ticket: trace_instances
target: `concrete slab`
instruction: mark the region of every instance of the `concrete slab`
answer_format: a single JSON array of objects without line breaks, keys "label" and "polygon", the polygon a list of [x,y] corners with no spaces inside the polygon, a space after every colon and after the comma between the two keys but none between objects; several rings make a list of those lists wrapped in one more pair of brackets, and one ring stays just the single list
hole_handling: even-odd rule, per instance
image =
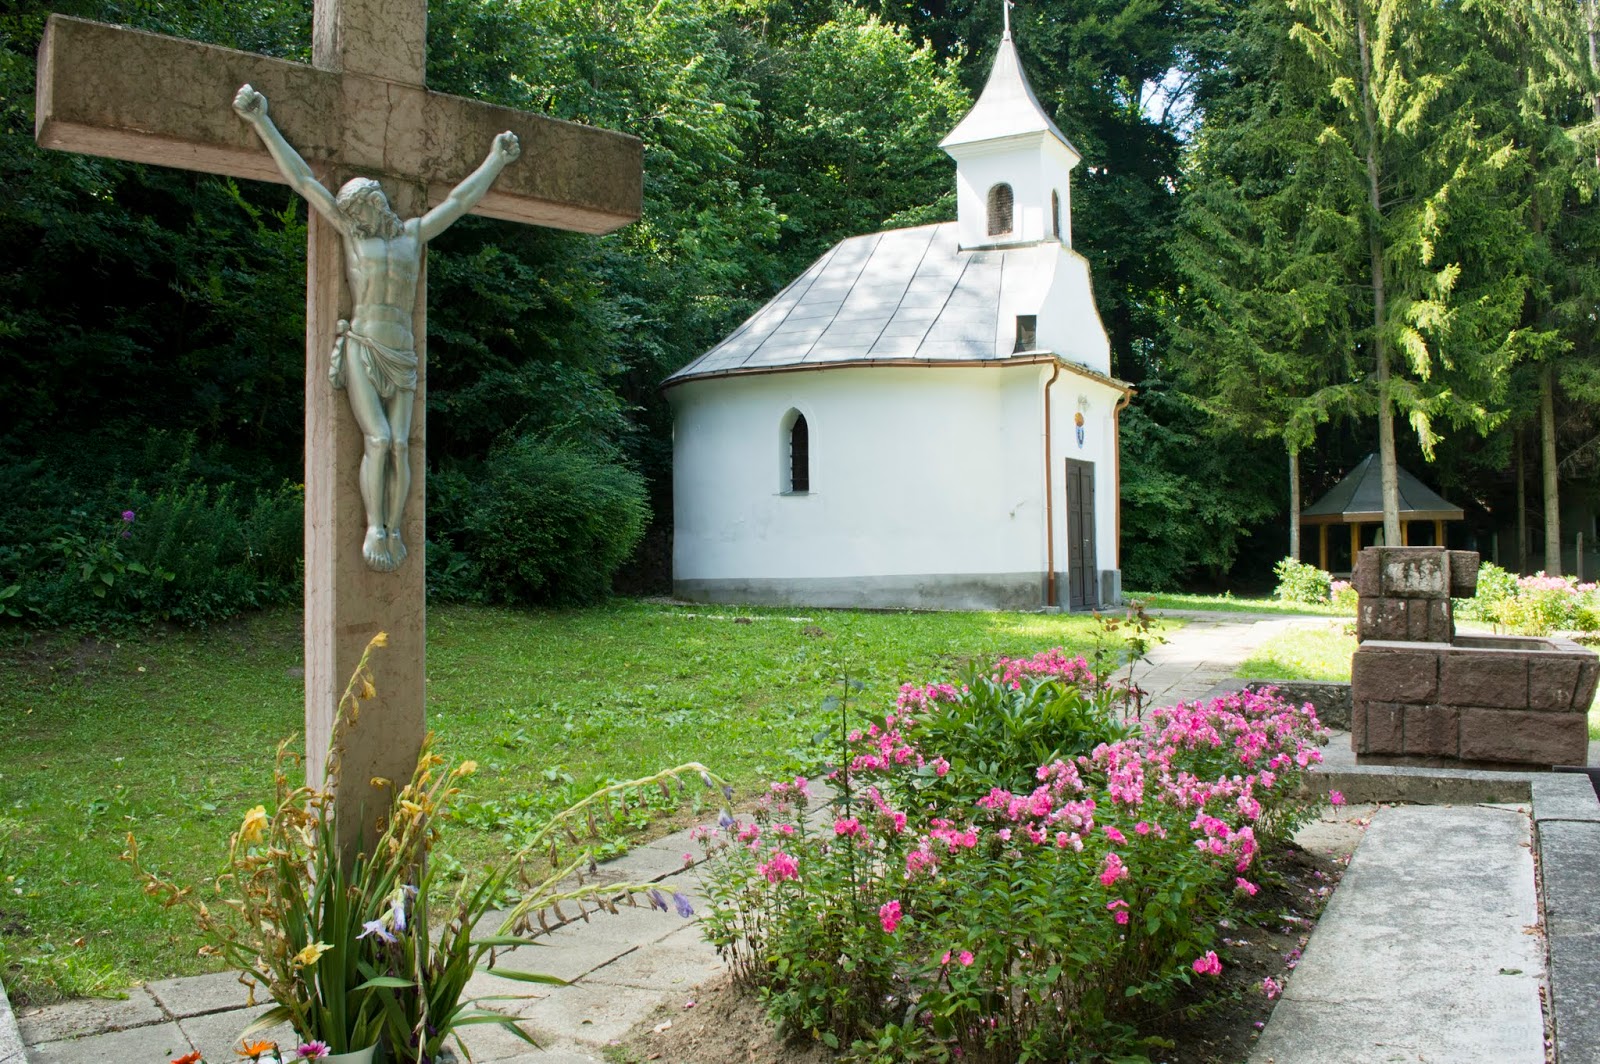
[{"label": "concrete slab", "polygon": [[1540,988],[1543,976],[1529,818],[1517,811],[1492,808],[1416,807],[1379,809],[1250,1059],[1251,1064],[1359,1064],[1370,1061],[1421,1061],[1430,1064],[1543,1064],[1545,1057]]},{"label": "concrete slab", "polygon": [[1560,935],[1551,938],[1549,950],[1551,993],[1557,1054],[1555,1059],[1562,1064],[1600,1064],[1600,1011],[1593,1006],[1600,997],[1600,935]]},{"label": "concrete slab", "polygon": [[68,1039],[160,1023],[167,1019],[152,995],[143,986],[130,990],[126,1000],[80,999],[49,1006],[23,1008],[16,1016],[24,1044],[30,1045]]},{"label": "concrete slab", "polygon": [[1600,823],[1600,802],[1587,775],[1572,773],[1545,773],[1534,776],[1532,784],[1536,823],[1552,820],[1568,820]]},{"label": "concrete slab", "polygon": [[548,996],[517,1009],[517,1014],[529,1021],[532,1033],[542,1042],[547,1039],[575,1043],[582,1047],[597,1048],[622,1037],[659,1005],[681,997],[681,991],[634,989],[621,993],[614,987],[582,983],[574,986],[552,990]]},{"label": "concrete slab", "polygon": [[[249,991],[239,980],[238,972],[224,972],[193,977],[166,979],[147,984],[146,988],[162,1008],[173,1018],[179,1019],[205,1014],[249,1007]],[[255,1002],[259,1004],[269,999],[265,989],[258,987]]]},{"label": "concrete slab", "polygon": [[[27,1051],[29,1064],[110,1064],[124,1062],[165,1062],[195,1049],[176,1022],[167,1022],[108,1033],[98,1034],[80,1038],[51,1041],[29,1046]],[[232,1053],[220,1060],[233,1060]]]},{"label": "concrete slab", "polygon": [[685,994],[701,983],[725,973],[727,969],[718,957],[714,946],[704,940],[699,925],[682,928],[660,942],[639,948],[589,974],[584,981],[585,985],[608,985],[626,988],[675,991]]},{"label": "concrete slab", "polygon": [[[271,1007],[268,1003],[252,1009],[231,1011],[194,1016],[177,1021],[180,1027],[194,1048],[201,1051],[207,1061],[232,1061],[238,1058],[236,1050],[240,1042],[239,1033]],[[252,1036],[252,1041],[262,1040],[276,1043],[292,1056],[294,1048],[299,1044],[294,1032],[286,1023]]]}]

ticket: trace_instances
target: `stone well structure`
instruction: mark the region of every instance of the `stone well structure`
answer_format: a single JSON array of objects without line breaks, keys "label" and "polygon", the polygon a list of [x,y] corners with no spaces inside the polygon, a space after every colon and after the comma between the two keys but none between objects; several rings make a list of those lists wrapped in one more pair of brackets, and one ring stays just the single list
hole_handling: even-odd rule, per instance
[{"label": "stone well structure", "polygon": [[1455,636],[1451,600],[1475,593],[1478,553],[1431,547],[1375,547],[1362,550],[1352,580],[1358,595],[1358,648],[1352,660],[1351,742],[1360,763],[1440,762],[1548,768],[1556,764],[1583,765],[1587,762],[1588,712],[1600,673],[1600,657],[1567,639],[1506,636]]}]

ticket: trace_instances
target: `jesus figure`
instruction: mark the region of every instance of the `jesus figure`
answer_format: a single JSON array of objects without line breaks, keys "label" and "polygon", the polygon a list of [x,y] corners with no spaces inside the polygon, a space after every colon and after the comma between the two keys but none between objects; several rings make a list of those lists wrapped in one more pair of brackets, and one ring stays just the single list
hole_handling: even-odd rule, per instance
[{"label": "jesus figure", "polygon": [[267,98],[247,84],[238,89],[232,106],[255,130],[292,188],[341,234],[353,309],[350,319],[338,322],[329,371],[334,387],[345,389],[365,441],[358,481],[368,523],[362,552],[369,568],[384,572],[397,570],[407,554],[401,536],[403,510],[411,482],[408,442],[418,375],[418,361],[412,329],[423,247],[476,205],[505,166],[520,155],[519,139],[509,131],[498,134],[485,161],[438,205],[419,218],[402,221],[392,209],[378,181],[366,177],[349,180],[335,196],[317,181],[307,163],[286,141],[268,115]]}]

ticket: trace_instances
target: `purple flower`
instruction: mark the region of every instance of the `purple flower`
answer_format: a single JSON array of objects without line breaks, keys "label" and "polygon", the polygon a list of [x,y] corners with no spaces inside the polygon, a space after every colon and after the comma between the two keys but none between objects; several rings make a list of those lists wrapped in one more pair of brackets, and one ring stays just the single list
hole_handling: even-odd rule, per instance
[{"label": "purple flower", "polygon": [[299,1046],[297,1050],[297,1056],[303,1059],[312,1060],[320,1060],[328,1057],[330,1053],[328,1045],[322,1041],[310,1041]]},{"label": "purple flower", "polygon": [[669,911],[665,897],[659,889],[652,888],[648,893],[652,910],[658,909],[663,912]]},{"label": "purple flower", "polygon": [[392,944],[396,941],[396,937],[387,930],[382,917],[363,923],[363,932],[357,936],[358,940],[372,935],[376,935],[383,943]]},{"label": "purple flower", "polygon": [[694,911],[689,899],[684,893],[675,891],[673,894],[673,900],[678,914],[683,918],[687,918],[693,915]]},{"label": "purple flower", "polygon": [[131,510],[122,511],[121,517],[122,521],[130,524],[134,522],[136,518],[135,511]]},{"label": "purple flower", "polygon": [[725,809],[719,813],[718,822],[719,827],[725,830],[732,828],[736,823],[734,819]]}]

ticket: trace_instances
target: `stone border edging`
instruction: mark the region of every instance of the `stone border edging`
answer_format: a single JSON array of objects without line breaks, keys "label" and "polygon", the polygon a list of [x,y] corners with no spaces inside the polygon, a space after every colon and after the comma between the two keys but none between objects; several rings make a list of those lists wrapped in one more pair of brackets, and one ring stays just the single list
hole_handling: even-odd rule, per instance
[{"label": "stone border edging", "polygon": [[26,1064],[26,1056],[19,1028],[5,992],[3,984],[0,984],[0,1064]]}]

